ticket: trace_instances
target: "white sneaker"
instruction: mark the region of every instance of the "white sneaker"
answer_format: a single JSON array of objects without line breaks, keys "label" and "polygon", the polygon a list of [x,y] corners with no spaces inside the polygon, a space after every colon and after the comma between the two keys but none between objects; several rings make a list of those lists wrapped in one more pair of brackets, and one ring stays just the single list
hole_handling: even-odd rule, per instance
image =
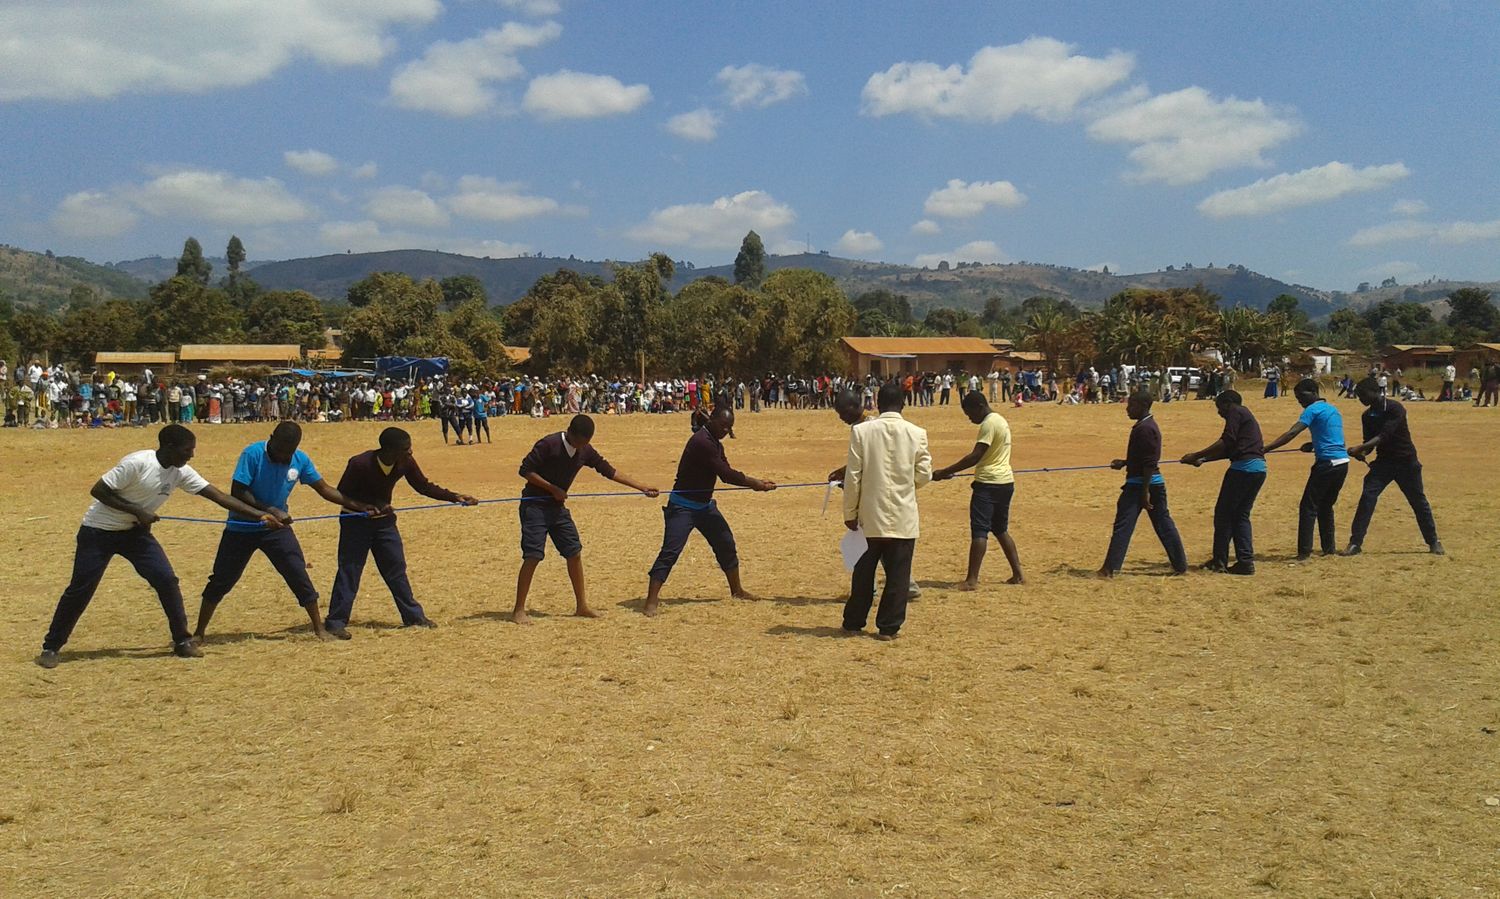
[{"label": "white sneaker", "polygon": [[914,579],[909,583],[908,599],[915,599],[921,597],[922,591],[918,583]]}]

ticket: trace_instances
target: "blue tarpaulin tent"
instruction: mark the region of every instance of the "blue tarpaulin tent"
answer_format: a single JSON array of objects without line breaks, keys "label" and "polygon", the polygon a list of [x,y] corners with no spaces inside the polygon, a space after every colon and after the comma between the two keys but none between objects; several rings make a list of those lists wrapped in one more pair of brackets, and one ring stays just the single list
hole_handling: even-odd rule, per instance
[{"label": "blue tarpaulin tent", "polygon": [[398,377],[431,377],[447,374],[449,366],[448,359],[444,357],[429,358],[394,356],[376,358],[376,371],[383,375]]}]

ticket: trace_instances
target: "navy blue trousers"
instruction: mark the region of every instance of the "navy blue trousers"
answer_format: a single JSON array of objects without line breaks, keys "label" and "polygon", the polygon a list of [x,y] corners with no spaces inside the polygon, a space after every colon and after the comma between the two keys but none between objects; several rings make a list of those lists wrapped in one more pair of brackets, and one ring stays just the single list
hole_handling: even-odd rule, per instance
[{"label": "navy blue trousers", "polygon": [[1336,503],[1346,480],[1350,463],[1335,465],[1326,460],[1316,462],[1312,468],[1299,505],[1298,555],[1307,555],[1312,552],[1314,528],[1316,526],[1322,552],[1329,555],[1336,550],[1336,529],[1334,512]]},{"label": "navy blue trousers", "polygon": [[1213,559],[1227,566],[1231,539],[1237,560],[1244,563],[1253,563],[1254,557],[1251,521],[1251,514],[1256,498],[1266,479],[1266,473],[1230,470],[1225,472],[1214,513]]},{"label": "navy blue trousers", "polygon": [[916,540],[897,538],[869,538],[867,550],[856,563],[852,575],[850,596],[843,610],[843,627],[848,630],[861,630],[865,626],[874,597],[874,585],[877,566],[884,570],[885,580],[876,617],[877,628],[880,634],[895,635],[904,623],[910,592],[911,572]]},{"label": "navy blue trousers", "polygon": [[1383,462],[1377,459],[1369,468],[1364,480],[1360,499],[1350,533],[1350,544],[1358,546],[1363,543],[1379,497],[1390,483],[1395,482],[1407,499],[1414,513],[1423,539],[1429,546],[1438,540],[1434,517],[1423,487],[1420,462],[1404,463]]},{"label": "navy blue trousers", "polygon": [[407,573],[403,542],[395,521],[391,519],[342,518],[340,522],[340,535],[337,553],[338,571],[332,589],[326,623],[329,627],[342,627],[348,624],[367,558],[373,555],[378,570],[391,592],[403,624],[412,624],[425,618],[424,609],[415,601]]},{"label": "navy blue trousers", "polygon": [[291,589],[299,604],[305,607],[317,603],[318,594],[309,577],[303,552],[295,533],[289,527],[277,530],[241,531],[227,529],[223,532],[209,580],[203,591],[203,599],[205,603],[218,604],[237,583],[254,553],[258,550],[262,552]]},{"label": "navy blue trousers", "polygon": [[118,555],[130,562],[138,573],[155,589],[168,620],[173,641],[180,642],[190,638],[179,582],[161,546],[147,528],[138,527],[123,531],[107,531],[85,526],[79,529],[71,581],[61,596],[43,645],[44,650],[58,651],[68,640],[77,622],[89,604],[112,558]]},{"label": "navy blue trousers", "polygon": [[[1104,567],[1113,572],[1121,571],[1142,508],[1140,484],[1125,484],[1117,503],[1117,509]],[[1152,508],[1146,511],[1156,534],[1166,552],[1173,570],[1180,573],[1186,571],[1188,566],[1185,550],[1180,535],[1168,509],[1167,492],[1164,483],[1148,487]]]},{"label": "navy blue trousers", "polygon": [[665,582],[694,529],[699,530],[711,546],[721,569],[727,572],[739,567],[736,545],[730,526],[717,508],[716,502],[711,500],[707,509],[694,510],[669,502],[664,508],[664,532],[662,548],[649,573],[650,580]]}]

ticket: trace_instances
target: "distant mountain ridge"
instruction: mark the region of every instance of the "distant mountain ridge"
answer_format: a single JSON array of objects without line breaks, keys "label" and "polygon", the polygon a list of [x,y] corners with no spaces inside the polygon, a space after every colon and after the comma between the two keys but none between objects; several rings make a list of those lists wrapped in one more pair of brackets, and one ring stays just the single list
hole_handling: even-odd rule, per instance
[{"label": "distant mountain ridge", "polygon": [[[767,269],[806,268],[832,276],[850,296],[879,288],[907,296],[918,316],[936,305],[979,311],[988,297],[999,295],[1014,303],[1039,294],[1072,301],[1083,308],[1096,308],[1112,296],[1128,288],[1167,289],[1201,286],[1223,298],[1225,305],[1244,305],[1263,310],[1279,294],[1293,294],[1315,320],[1345,306],[1357,308],[1386,299],[1422,302],[1442,311],[1446,294],[1460,287],[1479,287],[1500,294],[1500,282],[1435,281],[1357,293],[1325,290],[1281,281],[1238,266],[1174,267],[1152,272],[1116,274],[1031,262],[983,265],[966,263],[939,269],[848,259],[821,252],[767,257]],[[565,268],[608,280],[615,266],[630,263],[557,257],[480,258],[428,250],[394,250],[373,253],[335,254],[278,261],[247,262],[244,268],[264,289],[303,290],[327,299],[343,299],[350,285],[377,271],[400,271],[418,280],[470,274],[482,281],[493,303],[505,305],[521,297],[539,278]],[[69,257],[54,257],[0,246],[0,291],[15,299],[55,307],[66,301],[70,286],[80,283],[116,296],[142,297],[150,285],[175,274],[176,258],[159,256],[100,265]],[[713,276],[733,280],[733,265],[700,267],[680,261],[671,287],[674,291],[699,278]],[[228,264],[221,258],[211,258],[215,281],[224,275]]]}]

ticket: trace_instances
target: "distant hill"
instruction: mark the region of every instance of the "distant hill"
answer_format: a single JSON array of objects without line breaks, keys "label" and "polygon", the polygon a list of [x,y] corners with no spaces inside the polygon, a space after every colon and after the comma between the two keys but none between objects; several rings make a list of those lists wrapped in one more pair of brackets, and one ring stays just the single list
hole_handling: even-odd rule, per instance
[{"label": "distant hill", "polygon": [[[767,257],[767,269],[804,268],[830,274],[850,296],[879,288],[906,295],[918,316],[937,305],[980,311],[988,297],[999,295],[1014,303],[1039,294],[1069,300],[1087,309],[1128,288],[1187,288],[1199,284],[1222,297],[1225,305],[1244,305],[1263,310],[1278,294],[1298,296],[1303,309],[1315,320],[1345,306],[1359,308],[1388,299],[1426,303],[1440,316],[1446,311],[1445,295],[1460,287],[1481,287],[1500,295],[1500,282],[1431,281],[1421,285],[1381,288],[1359,293],[1329,291],[1280,281],[1237,265],[1184,268],[1126,274],[1098,272],[1033,262],[985,265],[964,264],[943,270],[847,259],[820,252]],[[480,279],[493,303],[505,305],[521,297],[539,278],[564,268],[608,279],[615,262],[556,257],[481,258],[426,250],[399,250],[373,253],[339,254],[269,262],[247,262],[245,268],[263,288],[277,290],[301,289],[328,299],[343,299],[349,286],[376,271],[398,271],[419,280],[469,274]],[[53,258],[7,247],[0,249],[0,292],[19,300],[39,302],[52,308],[61,304],[74,284],[83,283],[116,296],[143,297],[149,285],[173,276],[177,266],[175,257],[150,257],[104,265],[66,257]],[[689,262],[679,262],[671,288],[675,291],[694,280],[712,275],[732,280],[732,265],[697,268]],[[227,270],[225,259],[212,258],[216,281]]]},{"label": "distant hill", "polygon": [[76,286],[84,286],[106,295],[128,298],[143,298],[147,292],[147,284],[128,275],[77,257],[55,256],[0,245],[0,295],[20,303],[54,309],[66,304],[71,290]]}]

